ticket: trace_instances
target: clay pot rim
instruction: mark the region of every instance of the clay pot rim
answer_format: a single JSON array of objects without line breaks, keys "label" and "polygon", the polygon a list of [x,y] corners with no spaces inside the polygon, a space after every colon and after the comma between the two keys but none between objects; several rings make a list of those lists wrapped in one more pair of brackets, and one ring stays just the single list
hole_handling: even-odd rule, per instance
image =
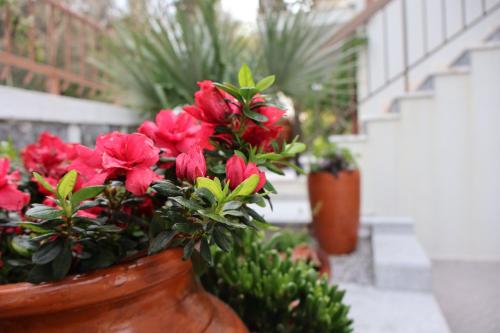
[{"label": "clay pot rim", "polygon": [[73,309],[117,299],[129,297],[144,290],[152,288],[161,283],[179,276],[188,274],[192,269],[191,261],[182,259],[182,249],[176,248],[164,251],[154,255],[141,258],[134,261],[116,265],[84,274],[67,277],[60,281],[45,283],[37,285],[26,282],[0,285],[0,318],[35,314],[42,314]]}]

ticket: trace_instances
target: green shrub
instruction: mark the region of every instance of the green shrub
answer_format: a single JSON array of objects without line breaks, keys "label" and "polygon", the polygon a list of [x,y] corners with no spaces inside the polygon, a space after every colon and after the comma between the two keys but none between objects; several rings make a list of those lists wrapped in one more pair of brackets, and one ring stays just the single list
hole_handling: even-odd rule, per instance
[{"label": "green shrub", "polygon": [[296,333],[312,332],[319,333],[324,332],[343,333],[352,331],[351,326],[352,322],[348,317],[349,307],[342,303],[344,292],[338,290],[336,286],[329,286],[326,277],[319,278],[317,272],[310,266],[304,262],[293,263],[290,259],[290,251],[283,255],[268,246],[254,235],[247,235],[234,253],[217,252],[215,256],[215,265],[202,276],[202,281],[206,289],[216,295],[231,306],[238,314],[252,332],[279,332]]}]

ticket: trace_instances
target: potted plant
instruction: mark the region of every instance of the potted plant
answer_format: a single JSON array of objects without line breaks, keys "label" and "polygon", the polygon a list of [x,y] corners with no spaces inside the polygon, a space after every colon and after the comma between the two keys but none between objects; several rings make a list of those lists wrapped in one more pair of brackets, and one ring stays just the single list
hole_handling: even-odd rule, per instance
[{"label": "potted plant", "polygon": [[200,82],[194,105],[185,106],[179,115],[170,110],[161,111],[154,122],[146,121],[132,134],[113,132],[99,136],[93,149],[82,145],[65,143],[56,136],[44,133],[37,142],[24,148],[20,157],[28,173],[23,176],[19,170],[12,170],[9,158],[0,158],[0,332],[9,332],[248,332],[241,320],[223,303],[203,290],[192,271],[205,263],[213,264],[212,250],[231,251],[245,228],[258,229],[266,225],[264,219],[251,208],[251,204],[264,205],[274,190],[262,169],[272,169],[306,148],[296,141],[279,147],[274,143],[281,129],[276,124],[285,112],[267,104],[262,92],[274,82],[274,76],[269,76],[255,84],[249,69],[245,64],[239,72],[239,87],[207,81]]},{"label": "potted plant", "polygon": [[321,248],[330,254],[344,254],[352,252],[356,248],[360,214],[360,173],[354,158],[350,151],[345,148],[340,148],[337,144],[329,142],[321,138],[314,141],[313,148],[313,160],[311,164],[311,170],[308,176],[308,183],[309,197],[313,219],[312,228]]}]

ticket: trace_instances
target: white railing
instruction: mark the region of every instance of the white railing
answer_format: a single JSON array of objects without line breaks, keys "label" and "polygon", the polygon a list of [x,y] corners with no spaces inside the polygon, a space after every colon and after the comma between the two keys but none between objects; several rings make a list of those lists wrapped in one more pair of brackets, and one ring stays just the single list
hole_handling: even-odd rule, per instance
[{"label": "white railing", "polygon": [[[357,94],[361,117],[367,114],[375,114],[386,111],[394,98],[406,92],[416,90],[431,73],[443,69],[457,55],[455,50],[435,61],[442,54],[454,44],[462,48],[467,47],[473,42],[477,43],[483,31],[472,38],[468,35],[480,26],[497,29],[500,24],[494,17],[500,10],[500,0],[379,0],[375,1],[343,27],[336,37],[335,43],[346,38],[355,32],[365,34],[368,42],[361,54],[358,70],[358,89]],[[482,23],[491,20],[487,25]]]}]

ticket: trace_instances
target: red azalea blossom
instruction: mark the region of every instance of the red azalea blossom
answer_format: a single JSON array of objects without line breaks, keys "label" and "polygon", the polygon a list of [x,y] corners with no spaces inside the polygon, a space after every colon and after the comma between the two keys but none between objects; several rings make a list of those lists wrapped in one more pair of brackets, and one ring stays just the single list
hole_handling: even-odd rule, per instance
[{"label": "red azalea blossom", "polygon": [[66,173],[67,167],[76,156],[75,144],[66,143],[56,136],[47,132],[43,132],[36,143],[31,144],[27,146],[22,150],[21,155],[25,168],[30,172],[37,172],[48,178],[58,179]]},{"label": "red azalea blossom", "polygon": [[191,106],[185,106],[184,110],[195,118],[204,122],[214,125],[227,124],[230,120],[229,116],[240,112],[240,108],[239,104],[235,98],[227,93],[217,88],[212,81],[207,81],[198,82],[200,90],[195,93],[195,105]]},{"label": "red azalea blossom", "polygon": [[138,131],[152,139],[157,147],[164,149],[166,156],[174,157],[182,153],[186,153],[192,146],[197,145],[207,148],[210,147],[209,140],[212,130],[199,124],[196,119],[186,113],[181,113],[177,115],[171,110],[161,110],[156,116],[156,122],[146,121],[139,127]]},{"label": "red azalea blossom", "polygon": [[179,155],[176,160],[176,176],[180,179],[189,181],[193,183],[195,182],[196,178],[206,176],[206,162],[203,153],[202,149],[199,147],[194,147],[187,153],[183,153]]},{"label": "red azalea blossom", "polygon": [[126,134],[115,132],[106,135],[102,135],[97,138],[96,147],[94,150],[81,146],[78,147],[79,157],[69,166],[79,172],[84,181],[84,185],[96,185],[101,184],[108,178],[112,176],[126,176],[125,186],[128,191],[136,195],[142,195],[146,192],[149,185],[158,177],[151,168],[159,159],[159,149],[155,147],[152,141],[144,135],[138,133]]},{"label": "red azalea blossom", "polygon": [[[242,136],[244,140],[254,147],[260,147],[265,150],[269,150],[270,143],[278,137],[283,127],[276,124],[282,119],[285,111],[272,106],[261,106],[252,110],[265,116],[268,120],[259,125],[248,119],[246,123],[246,128]],[[258,98],[254,98],[253,103],[264,102],[259,96]]]},{"label": "red azalea blossom", "polygon": [[9,159],[5,158],[0,158],[0,208],[10,211],[17,211],[21,210],[24,205],[28,204],[30,198],[29,194],[21,191],[17,189],[17,185],[14,183],[20,180],[20,175],[19,171],[15,171],[9,174],[10,167],[10,163]]},{"label": "red azalea blossom", "polygon": [[249,177],[254,174],[259,175],[259,182],[255,188],[254,193],[258,192],[264,185],[266,181],[265,173],[259,170],[255,163],[251,162],[245,165],[245,161],[237,155],[234,155],[230,158],[229,158],[226,164],[226,177],[229,181],[229,187],[234,190],[238,185],[244,181]]}]

